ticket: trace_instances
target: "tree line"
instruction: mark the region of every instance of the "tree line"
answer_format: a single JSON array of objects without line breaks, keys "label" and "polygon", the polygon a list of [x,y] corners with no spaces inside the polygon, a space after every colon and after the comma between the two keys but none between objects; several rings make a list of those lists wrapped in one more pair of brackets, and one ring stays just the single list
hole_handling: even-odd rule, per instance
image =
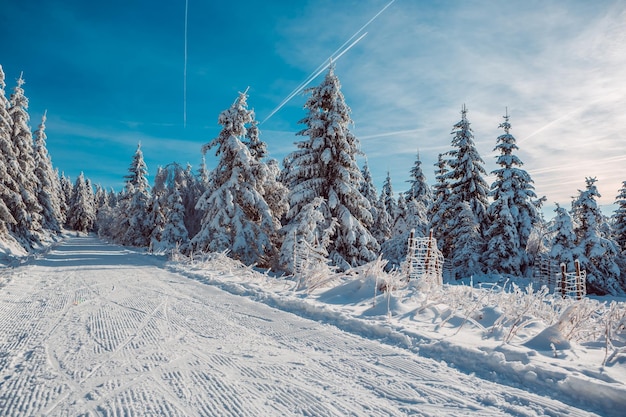
[{"label": "tree line", "polygon": [[[596,202],[598,194],[595,178],[587,178],[586,186],[572,202],[571,210],[557,206],[555,219],[546,223],[539,210],[545,199],[536,197],[532,180],[516,153],[518,149],[507,112],[499,126],[504,133],[496,138],[497,164],[492,185],[487,185],[484,162],[476,148],[465,104],[461,111],[461,120],[452,126],[451,150],[438,156],[433,187],[426,182],[419,153],[410,172],[409,189],[395,196],[389,173],[379,194],[373,183],[367,161],[361,169],[356,160],[362,155],[358,140],[350,129],[353,121],[332,65],[320,85],[306,90],[308,96],[295,150],[285,157],[281,164],[267,157],[267,144],[261,140],[255,113],[247,106],[248,93],[240,93],[232,105],[217,117],[222,128],[218,136],[202,147],[203,161],[198,171],[174,163],[158,169],[151,187],[147,180],[148,170],[139,144],[131,162],[122,191],[106,190],[80,175],[74,183],[54,169],[46,148],[45,113],[37,130],[31,134],[22,76],[7,101],[3,73],[0,66],[0,149],[0,235],[5,240],[15,240],[28,251],[64,228],[92,232],[121,244],[147,248],[156,252],[178,251],[184,253],[225,252],[241,262],[292,274],[300,273],[305,259],[344,270],[384,257],[392,267],[399,266],[406,255],[408,234],[412,230],[425,237],[432,229],[453,278],[490,273],[530,277],[538,257],[543,255],[572,269],[576,258],[587,271],[589,293],[622,295],[626,289],[626,180],[616,200],[618,208],[610,219],[602,214]],[[219,158],[216,167],[209,171],[203,157],[210,150]]]}]

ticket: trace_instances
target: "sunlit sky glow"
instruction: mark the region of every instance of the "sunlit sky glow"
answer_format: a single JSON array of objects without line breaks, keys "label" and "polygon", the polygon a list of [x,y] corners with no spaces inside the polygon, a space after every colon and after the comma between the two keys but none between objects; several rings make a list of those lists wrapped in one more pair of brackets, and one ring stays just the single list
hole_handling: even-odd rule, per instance
[{"label": "sunlit sky glow", "polygon": [[[450,150],[451,130],[465,103],[479,150],[489,172],[496,169],[494,148],[506,107],[511,117],[512,131],[520,148],[519,155],[535,182],[537,194],[548,198],[548,217],[555,202],[568,207],[587,176],[597,177],[604,214],[611,215],[612,204],[626,176],[626,1],[431,1],[397,0],[364,29],[368,34],[335,63],[354,122],[353,131],[360,140],[379,191],[388,169],[396,192],[405,191],[418,148],[428,182],[434,183],[434,166],[438,153]],[[74,178],[82,171],[95,183],[120,189],[136,146],[140,141],[151,176],[162,166],[174,161],[197,167],[201,159],[200,147],[218,134],[217,115],[249,86],[249,104],[261,122],[304,80],[386,5],[390,0],[223,2],[189,0],[186,127],[183,122],[183,89],[185,1],[112,0],[103,3],[78,0],[3,0],[0,9],[0,61],[5,73],[8,94],[23,70],[30,104],[31,126],[35,128],[46,108],[48,145],[55,166]],[[294,147],[306,96],[299,94],[261,125],[261,138],[267,143],[271,156],[281,161]],[[208,158],[209,169],[216,161]]]}]

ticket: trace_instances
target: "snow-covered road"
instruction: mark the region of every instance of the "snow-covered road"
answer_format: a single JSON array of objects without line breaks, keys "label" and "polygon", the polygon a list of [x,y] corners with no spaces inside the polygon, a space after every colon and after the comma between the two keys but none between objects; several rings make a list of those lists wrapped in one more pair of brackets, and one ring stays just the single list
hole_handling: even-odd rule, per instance
[{"label": "snow-covered road", "polygon": [[445,415],[586,415],[592,415],[552,399],[462,373],[447,365],[386,344],[341,331],[331,325],[315,322],[189,279],[163,269],[163,260],[108,244],[92,237],[75,237],[26,265],[4,272],[4,286],[0,288],[0,416],[72,415],[111,416],[273,416],[296,415],[316,416]]}]

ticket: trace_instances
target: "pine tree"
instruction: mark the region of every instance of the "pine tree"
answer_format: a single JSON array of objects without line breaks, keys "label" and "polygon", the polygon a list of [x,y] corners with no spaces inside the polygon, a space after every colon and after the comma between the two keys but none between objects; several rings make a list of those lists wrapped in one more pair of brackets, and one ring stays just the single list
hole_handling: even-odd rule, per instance
[{"label": "pine tree", "polygon": [[615,201],[617,207],[613,215],[613,235],[620,248],[621,252],[626,252],[626,181],[624,181]]},{"label": "pine tree", "polygon": [[436,183],[434,187],[434,200],[428,212],[429,222],[429,229],[433,229],[433,236],[437,239],[439,247],[445,258],[449,257],[453,246],[449,232],[449,223],[452,213],[450,205],[450,196],[451,192],[448,180],[448,167],[447,162],[443,155],[439,153],[437,162],[435,165],[435,177]]},{"label": "pine tree", "polygon": [[141,149],[141,144],[138,144],[136,151],[125,178],[126,182],[124,192],[122,196],[117,210],[118,222],[116,232],[116,240],[121,244],[139,247],[147,247],[150,242],[150,236],[152,232],[152,226],[149,220],[149,207],[150,197],[149,184],[147,178],[148,171],[143,156]]},{"label": "pine tree", "polygon": [[95,225],[96,216],[93,191],[88,180],[86,180],[82,171],[74,185],[71,198],[69,204],[69,209],[67,221],[68,226],[73,230],[84,232],[92,231]]},{"label": "pine tree", "polygon": [[387,212],[391,217],[391,222],[392,226],[395,221],[397,214],[397,203],[394,196],[393,188],[389,170],[386,177],[382,187],[381,194],[380,198],[384,205]]},{"label": "pine tree", "polygon": [[334,233],[337,222],[330,214],[328,206],[322,197],[317,197],[305,205],[292,222],[286,225],[281,231],[284,237],[280,252],[279,263],[282,269],[289,273],[294,274],[302,273],[303,265],[310,267],[319,266],[328,262],[328,248],[331,244],[331,238]]},{"label": "pine tree", "polygon": [[157,170],[151,192],[151,200],[149,207],[148,220],[152,226],[152,229],[150,243],[150,249],[153,251],[158,251],[162,249],[160,243],[162,239],[162,233],[165,226],[165,216],[167,197],[168,192],[167,187],[167,181],[169,176],[167,172],[167,168],[158,167]]},{"label": "pine tree", "polygon": [[455,216],[451,218],[450,228],[455,231],[454,236],[455,236],[454,249],[449,260],[452,267],[453,276],[457,279],[468,277],[481,272],[481,266],[480,259],[482,247],[479,227],[475,219],[475,215],[468,201],[459,201],[454,209]]},{"label": "pine tree", "polygon": [[[461,112],[463,119],[454,125],[453,132],[452,146],[456,148],[447,153],[449,159],[447,163],[451,170],[445,175],[450,187],[449,204],[452,210],[449,218],[453,220],[445,232],[449,238],[446,243],[452,245],[449,249],[455,259],[461,259],[456,251],[460,241],[467,238],[461,235],[466,230],[478,230],[477,235],[471,234],[478,240],[470,245],[465,245],[462,251],[466,253],[469,248],[476,248],[478,254],[482,252],[484,244],[482,237],[487,218],[486,211],[488,204],[488,188],[483,176],[487,174],[483,166],[484,162],[476,149],[470,124],[467,118],[467,110],[464,105]],[[465,256],[468,269],[471,263],[472,269],[464,272],[473,273],[479,272],[474,268],[472,257]],[[467,203],[472,216],[467,216],[466,207],[462,203]],[[463,227],[455,227],[462,221]],[[466,223],[474,221],[474,226]]]},{"label": "pine tree", "polygon": [[167,205],[168,209],[166,213],[165,224],[161,234],[160,243],[167,249],[172,250],[176,248],[182,252],[186,251],[190,241],[187,229],[184,222],[184,217],[185,209],[179,188],[174,188],[168,197]]},{"label": "pine tree", "polygon": [[557,265],[565,264],[568,271],[573,271],[575,267],[574,262],[576,258],[576,235],[574,231],[574,226],[573,221],[568,211],[564,208],[556,204],[556,215],[554,221],[549,230],[553,235],[550,247],[550,258],[554,260]]},{"label": "pine tree", "polygon": [[204,212],[201,229],[192,239],[194,250],[219,252],[229,250],[232,256],[248,265],[256,263],[266,266],[270,264],[277,253],[276,243],[280,226],[279,213],[274,213],[265,198],[265,188],[275,171],[253,156],[248,147],[242,142],[247,136],[249,126],[255,126],[253,111],[247,109],[247,94],[241,92],[231,107],[223,111],[219,116],[218,121],[222,128],[219,136],[203,146],[203,152],[216,147],[216,154],[220,159],[216,168],[212,171],[210,188],[200,198],[196,207]]},{"label": "pine tree", "polygon": [[426,178],[421,167],[422,163],[418,152],[415,163],[410,172],[411,180],[407,181],[411,184],[410,189],[405,193],[406,203],[407,230],[414,229],[417,234],[421,236],[425,236],[429,233],[428,222],[428,211],[433,203],[433,198],[432,191],[426,181]]},{"label": "pine tree", "polygon": [[572,216],[575,222],[576,246],[575,256],[577,254],[582,269],[587,270],[587,291],[592,294],[604,295],[609,294],[617,295],[624,293],[625,287],[621,281],[619,268],[616,261],[619,254],[618,244],[601,232],[605,228],[605,220],[597,204],[596,200],[600,195],[595,184],[596,178],[587,177],[585,190],[579,190],[579,195],[572,203]]},{"label": "pine tree", "polygon": [[380,244],[390,239],[392,235],[393,220],[391,215],[388,212],[385,204],[384,203],[383,196],[382,193],[376,202],[374,207],[376,211],[377,215],[375,219],[375,223],[370,227],[375,238]]},{"label": "pine tree", "polygon": [[60,211],[61,215],[60,220],[61,220],[61,224],[66,225],[67,223],[68,215],[70,207],[70,202],[72,194],[73,186],[71,179],[63,174],[59,177],[60,189]]},{"label": "pine tree", "polygon": [[35,133],[34,156],[35,154],[35,174],[38,180],[38,187],[36,191],[38,201],[42,209],[42,226],[46,229],[55,233],[59,233],[62,222],[60,195],[61,194],[60,185],[57,174],[54,169],[46,145],[45,123],[46,119],[46,113],[44,112],[41,123]]},{"label": "pine tree", "polygon": [[427,209],[432,205],[433,199],[431,188],[428,185],[422,169],[419,151],[414,165],[410,171],[411,180],[407,180],[410,184],[410,189],[405,194],[405,196],[407,203],[413,200],[422,204],[425,209]]},{"label": "pine tree", "polygon": [[8,111],[12,121],[11,141],[16,163],[9,173],[16,181],[19,189],[20,198],[16,198],[13,204],[10,208],[16,221],[16,232],[23,243],[29,246],[33,243],[39,242],[42,231],[42,209],[37,199],[36,191],[39,186],[37,177],[35,175],[35,165],[33,147],[33,137],[29,126],[28,101],[21,86],[25,83],[21,75],[10,99]]},{"label": "pine tree", "polygon": [[497,146],[493,149],[501,152],[496,161],[502,167],[491,172],[497,177],[491,187],[490,196],[494,199],[488,210],[488,216],[491,222],[485,233],[488,248],[485,252],[485,262],[488,269],[492,272],[498,272],[520,276],[529,272],[531,261],[526,249],[533,226],[539,219],[537,208],[533,200],[536,196],[533,190],[532,181],[528,173],[520,167],[524,164],[513,152],[518,149],[515,138],[510,133],[509,117],[507,112],[500,127],[504,129],[505,133],[497,138]]},{"label": "pine tree", "polygon": [[456,148],[447,153],[449,158],[448,163],[450,170],[446,175],[450,185],[451,199],[455,204],[459,202],[468,202],[471,210],[481,231],[486,219],[486,212],[488,205],[488,186],[484,178],[486,174],[483,161],[476,148],[470,123],[467,118],[467,110],[464,105],[461,112],[462,119],[454,125],[453,132],[452,146]]},{"label": "pine tree", "polygon": [[396,206],[396,214],[392,228],[392,236],[402,236],[409,232],[412,227],[409,227],[409,222],[412,220],[409,215],[407,204],[406,200],[403,193],[399,193]]},{"label": "pine tree", "polygon": [[367,161],[366,161],[361,171],[363,179],[359,188],[359,192],[367,199],[370,205],[370,211],[372,218],[372,223],[369,229],[371,233],[380,245],[382,242],[382,235],[385,235],[382,232],[379,221],[378,194],[371,175]]},{"label": "pine tree", "polygon": [[289,197],[290,207],[287,217],[288,223],[294,221],[304,206],[318,197],[322,197],[329,208],[329,216],[336,219],[338,223],[335,233],[332,237],[332,247],[328,250],[337,267],[345,268],[374,260],[379,249],[376,239],[371,235],[369,228],[373,221],[369,201],[358,191],[363,179],[356,162],[359,144],[357,139],[350,131],[350,110],[344,100],[339,81],[332,66],[319,86],[309,89],[310,96],[305,104],[309,114],[299,122],[307,126],[297,134],[309,138],[296,144],[298,149],[285,158],[285,169],[284,180],[290,191]]},{"label": "pine tree", "polygon": [[0,67],[0,237],[7,234],[9,226],[13,227],[16,223],[10,208],[18,197],[18,193],[19,187],[16,183],[12,173],[11,167],[16,165],[16,158],[11,140],[12,126],[12,120],[8,112],[9,103],[5,95],[5,77],[1,64]]},{"label": "pine tree", "polygon": [[151,246],[153,250],[172,250],[175,246],[182,252],[186,252],[189,248],[189,235],[187,217],[187,213],[195,214],[193,207],[195,203],[195,189],[197,180],[192,173],[190,165],[185,168],[176,163],[172,163],[163,168],[159,168],[155,178],[152,190],[152,201],[150,205],[150,221],[153,227],[151,239]]}]

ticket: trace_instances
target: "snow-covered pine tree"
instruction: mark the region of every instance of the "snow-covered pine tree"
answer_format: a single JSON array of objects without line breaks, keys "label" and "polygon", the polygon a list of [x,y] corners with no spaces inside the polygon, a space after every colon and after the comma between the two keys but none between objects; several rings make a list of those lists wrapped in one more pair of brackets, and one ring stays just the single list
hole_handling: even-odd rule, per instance
[{"label": "snow-covered pine tree", "polygon": [[366,160],[361,171],[362,177],[362,181],[359,188],[359,192],[369,201],[370,205],[374,205],[378,198],[378,194],[375,186],[373,180],[367,161]]},{"label": "snow-covered pine tree", "polygon": [[511,207],[513,205],[512,196],[506,193],[500,193],[489,207],[488,214],[492,220],[488,228],[485,233],[486,249],[482,255],[482,260],[488,273],[498,273],[521,276],[522,253],[523,249],[519,247],[519,237],[512,212],[515,209]]},{"label": "snow-covered pine tree", "polygon": [[446,175],[451,190],[450,199],[454,206],[463,201],[468,202],[471,210],[475,217],[481,234],[486,218],[486,213],[488,205],[488,198],[489,188],[484,178],[486,174],[483,161],[476,147],[470,123],[467,118],[467,109],[464,104],[461,111],[462,119],[454,125],[452,133],[453,134],[452,145],[455,149],[447,152],[448,159],[447,163],[450,169]]},{"label": "snow-covered pine tree", "polygon": [[96,190],[94,194],[94,199],[97,213],[101,208],[110,207],[109,197],[110,195],[100,184],[96,185]]},{"label": "snow-covered pine tree", "polygon": [[59,176],[60,192],[61,190],[60,199],[60,207],[61,217],[60,217],[62,225],[67,225],[68,213],[69,213],[71,197],[72,195],[73,185],[70,178],[63,173]]},{"label": "snow-covered pine tree", "polygon": [[[486,227],[488,200],[488,186],[483,176],[486,175],[483,161],[476,148],[467,115],[467,110],[464,104],[461,112],[462,116],[461,120],[453,126],[453,133],[452,146],[456,148],[447,153],[449,158],[447,163],[451,170],[445,175],[450,187],[450,193],[448,198],[452,211],[449,216],[453,221],[449,226],[446,232],[450,238],[447,243],[454,244],[450,249],[454,259],[467,259],[467,266],[473,265],[472,257],[466,252],[471,248],[477,248],[480,254],[484,248],[483,232]],[[469,209],[473,215],[474,220],[478,233],[474,236],[479,240],[471,245],[465,245],[464,251],[465,257],[459,258],[459,253],[453,253],[461,240],[467,237],[461,236],[462,230],[474,230],[472,226],[466,223],[471,221],[466,212],[461,213],[465,208],[462,202],[467,202]],[[474,273],[479,271],[473,268],[466,273]],[[455,227],[461,220],[464,227]]]},{"label": "snow-covered pine tree", "polygon": [[279,264],[282,269],[291,274],[305,274],[307,269],[315,269],[323,267],[329,263],[328,256],[328,248],[331,244],[331,238],[334,233],[337,222],[330,214],[328,205],[322,197],[316,197],[299,211],[294,219],[280,231],[284,236],[280,252]]},{"label": "snow-covered pine tree", "polygon": [[613,215],[613,228],[612,232],[615,240],[618,244],[622,253],[626,252],[626,182],[624,180],[615,201],[617,207]]},{"label": "snow-covered pine tree", "polygon": [[[189,235],[187,217],[187,213],[194,217],[193,205],[195,207],[197,179],[193,174],[189,165],[185,168],[175,162],[163,167],[159,167],[152,190],[152,196],[150,220],[153,226],[153,230],[151,238],[151,248],[157,251],[177,249],[185,253],[189,248]],[[167,235],[164,234],[167,229]]]},{"label": "snow-covered pine tree", "polygon": [[453,243],[449,234],[449,223],[452,211],[450,207],[450,188],[448,180],[448,168],[447,161],[442,154],[439,154],[437,163],[435,165],[435,177],[434,196],[433,203],[428,210],[429,228],[433,230],[433,235],[437,240],[439,248],[446,259],[449,257],[453,247]]},{"label": "snow-covered pine tree", "polygon": [[411,231],[411,229],[408,225],[412,219],[410,218],[404,193],[399,193],[397,201],[396,210],[396,214],[392,228],[392,236],[402,236]]},{"label": "snow-covered pine tree", "polygon": [[475,220],[475,215],[468,201],[459,201],[453,209],[455,216],[450,219],[450,225],[455,237],[454,249],[449,260],[452,270],[453,277],[457,279],[468,277],[481,272],[482,266],[480,262],[482,243],[478,224]]},{"label": "snow-covered pine tree", "polygon": [[429,233],[428,222],[428,211],[433,203],[433,197],[431,188],[427,183],[422,168],[422,164],[418,151],[415,163],[410,172],[411,179],[406,182],[410,182],[410,187],[408,191],[404,193],[406,199],[407,223],[407,230],[414,229],[417,234],[421,236],[425,236]]},{"label": "snow-covered pine tree", "polygon": [[375,239],[381,244],[391,238],[392,234],[393,220],[392,216],[388,213],[387,209],[381,194],[375,203],[374,209],[376,210],[377,215],[374,222],[370,228]]},{"label": "snow-covered pine tree", "polygon": [[369,229],[380,245],[383,241],[377,239],[382,238],[382,235],[380,225],[378,221],[379,214],[378,201],[378,193],[374,184],[372,176],[367,161],[363,165],[361,172],[363,180],[362,181],[359,188],[359,192],[367,199],[370,204],[370,212],[372,216],[372,223]]},{"label": "snow-covered pine tree", "polygon": [[493,200],[487,211],[490,223],[484,233],[487,244],[484,260],[487,268],[490,272],[497,272],[519,276],[527,275],[530,270],[531,260],[526,250],[528,241],[534,225],[539,219],[537,208],[533,200],[536,196],[530,175],[520,167],[524,164],[513,152],[518,149],[514,136],[509,133],[511,128],[508,112],[504,116],[504,121],[499,127],[504,129],[505,133],[497,137],[497,143],[494,149],[500,152],[496,162],[501,167],[491,172],[497,177],[491,187],[490,195]]},{"label": "snow-covered pine tree", "polygon": [[626,287],[620,275],[620,270],[616,260],[619,255],[618,244],[608,236],[603,235],[602,230],[606,229],[604,216],[597,204],[596,200],[600,195],[595,184],[598,179],[586,177],[586,190],[579,190],[579,195],[572,203],[572,216],[575,222],[576,246],[576,252],[582,268],[587,271],[587,293],[602,295],[608,294],[617,295],[623,294]]},{"label": "snow-covered pine tree", "polygon": [[71,198],[69,204],[69,210],[67,218],[67,225],[73,230],[84,232],[92,231],[95,225],[96,216],[93,190],[90,185],[89,181],[85,179],[84,174],[81,172],[74,185]]},{"label": "snow-covered pine tree", "polygon": [[152,227],[151,237],[149,246],[152,251],[160,251],[160,243],[162,238],[162,234],[165,224],[165,214],[167,199],[167,183],[168,175],[163,167],[158,167],[157,170],[151,192],[151,201],[149,205],[148,221],[151,223]]},{"label": "snow-covered pine tree", "polygon": [[35,161],[35,174],[38,180],[38,186],[36,192],[37,198],[39,203],[42,208],[42,226],[46,229],[54,233],[59,233],[61,229],[62,219],[60,198],[61,194],[60,185],[58,176],[53,167],[51,159],[46,146],[46,136],[45,132],[46,112],[44,112],[41,123],[35,133],[34,151]]},{"label": "snow-covered pine tree", "polygon": [[557,265],[565,264],[568,271],[575,271],[574,261],[576,258],[576,238],[573,221],[568,211],[557,204],[555,209],[556,215],[554,220],[549,230],[553,235],[550,247],[550,258],[554,260]]},{"label": "snow-covered pine tree", "polygon": [[149,217],[149,209],[150,195],[149,184],[147,178],[148,170],[144,160],[141,144],[138,144],[136,151],[125,178],[126,182],[124,191],[116,211],[117,215],[116,240],[121,244],[139,247],[146,247],[149,245],[152,228]]},{"label": "snow-covered pine tree", "polygon": [[19,189],[11,172],[11,167],[16,165],[15,160],[16,160],[11,139],[12,127],[12,120],[8,112],[9,103],[5,94],[5,77],[1,64],[0,67],[0,238],[9,231],[8,227],[17,224],[10,209],[14,201],[19,195],[17,191]]},{"label": "snow-covered pine tree", "polygon": [[[265,160],[268,155],[267,148],[267,144],[260,139],[260,132],[258,128],[258,123],[254,118],[247,128],[245,138],[242,142],[248,147],[252,156],[259,164],[260,170],[268,172],[260,172],[258,177],[263,179],[263,182],[259,182],[256,187],[259,192],[267,203],[271,212],[275,218],[279,219],[288,211],[288,199],[287,201],[288,189],[280,180],[281,172],[278,161],[274,159]],[[275,246],[279,247],[281,243],[275,238],[280,234],[274,234]]]},{"label": "snow-covered pine tree", "polygon": [[422,165],[419,152],[418,151],[414,166],[410,169],[410,175],[411,179],[406,181],[410,183],[410,187],[408,191],[404,193],[408,205],[411,200],[421,203],[426,210],[433,204],[433,197],[431,188],[427,183],[426,178],[423,172]]},{"label": "snow-covered pine tree", "polygon": [[273,213],[268,203],[264,198],[265,191],[264,187],[275,172],[252,155],[249,148],[242,142],[246,137],[250,125],[254,126],[254,112],[247,109],[247,94],[241,92],[231,107],[219,114],[218,123],[223,126],[219,136],[203,146],[203,152],[216,147],[216,155],[220,158],[217,167],[212,171],[210,188],[201,196],[196,207],[204,212],[201,229],[192,239],[194,250],[219,252],[229,250],[232,257],[250,265],[256,263],[265,266],[269,266],[277,253],[276,243],[280,222],[278,217],[282,213]]},{"label": "snow-covered pine tree", "polygon": [[16,222],[15,231],[24,244],[28,246],[39,241],[42,230],[42,208],[37,199],[38,180],[35,174],[35,165],[32,133],[29,126],[28,102],[23,89],[24,80],[21,74],[13,93],[10,98],[8,113],[12,120],[11,140],[17,163],[14,167],[14,172],[9,173],[16,179],[19,189],[20,199],[16,199],[11,209]]},{"label": "snow-covered pine tree", "polygon": [[288,224],[295,221],[297,215],[305,206],[317,197],[322,197],[328,205],[330,217],[337,219],[338,224],[329,252],[337,267],[344,268],[369,262],[376,258],[379,245],[368,229],[373,221],[368,200],[360,193],[359,187],[362,182],[362,176],[356,161],[356,155],[360,153],[358,140],[350,131],[350,108],[346,105],[339,81],[332,65],[321,84],[316,87],[308,89],[310,96],[304,106],[309,113],[299,122],[307,126],[297,134],[309,138],[295,144],[299,148],[286,157],[284,180],[290,191],[289,197],[290,207],[287,217]]},{"label": "snow-covered pine tree", "polygon": [[391,221],[392,227],[395,222],[398,212],[397,202],[394,196],[393,188],[389,170],[387,174],[381,190],[380,198],[384,205],[387,212],[391,217]]},{"label": "snow-covered pine tree", "polygon": [[179,188],[174,188],[168,197],[166,214],[164,226],[160,238],[160,243],[163,249],[170,251],[174,250],[178,250],[182,252],[186,252],[190,243],[188,232],[184,222],[184,217],[185,209]]},{"label": "snow-covered pine tree", "polygon": [[432,192],[427,183],[421,167],[421,160],[418,152],[416,161],[410,172],[411,180],[408,181],[411,185],[410,189],[404,193],[400,193],[398,200],[398,215],[395,221],[393,229],[393,238],[380,243],[382,256],[388,261],[388,267],[398,267],[406,259],[407,249],[407,244],[411,231],[414,231],[416,236],[427,236],[429,232],[429,224],[427,214],[429,209],[433,203],[432,198]]}]

